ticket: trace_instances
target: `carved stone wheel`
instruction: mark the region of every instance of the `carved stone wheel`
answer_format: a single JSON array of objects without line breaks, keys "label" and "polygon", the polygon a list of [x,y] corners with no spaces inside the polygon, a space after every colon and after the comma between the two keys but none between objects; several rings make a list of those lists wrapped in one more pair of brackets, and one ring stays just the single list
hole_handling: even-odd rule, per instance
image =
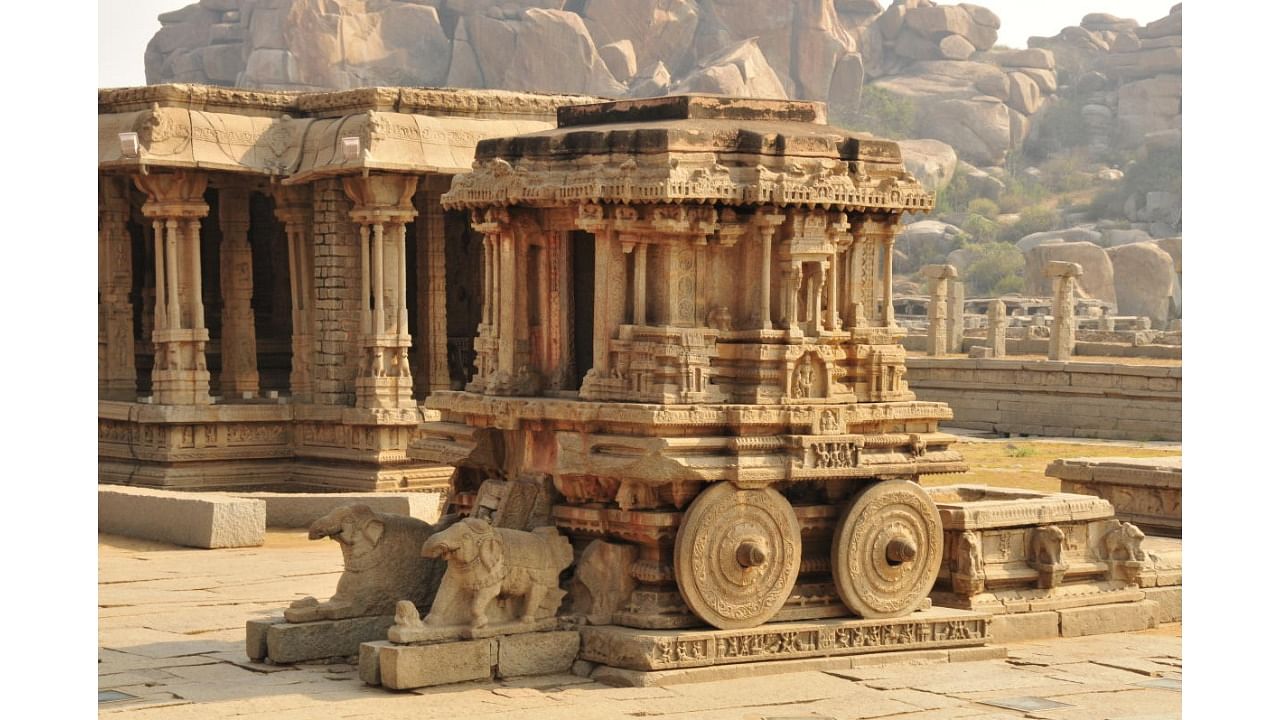
[{"label": "carved stone wheel", "polygon": [[887,480],[870,485],[857,495],[838,523],[832,544],[832,571],[838,592],[849,609],[863,618],[885,618],[901,616],[913,612],[930,592],[938,575],[943,557],[943,535],[940,515],[931,498],[914,482],[903,480]]},{"label": "carved stone wheel", "polygon": [[795,515],[787,500],[777,491],[770,488],[740,490],[728,482],[720,482],[704,490],[692,501],[684,515],[676,537],[674,564],[679,591],[692,612],[709,624],[719,629],[737,629],[755,627],[771,619],[789,598],[799,572],[801,557],[801,530]]}]

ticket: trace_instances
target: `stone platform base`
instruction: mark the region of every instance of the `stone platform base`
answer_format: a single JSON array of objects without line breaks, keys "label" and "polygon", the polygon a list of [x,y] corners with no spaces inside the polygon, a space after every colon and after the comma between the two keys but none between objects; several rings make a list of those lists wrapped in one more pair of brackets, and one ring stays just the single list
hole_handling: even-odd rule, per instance
[{"label": "stone platform base", "polygon": [[359,647],[359,676],[365,683],[395,690],[406,690],[461,682],[569,672],[579,654],[580,638],[578,631],[556,631],[527,633],[489,638],[422,645],[397,645],[384,640],[363,643]]},{"label": "stone platform base", "polygon": [[1005,658],[1009,654],[1004,646],[982,646],[955,649],[915,650],[881,652],[863,655],[767,661],[670,670],[645,671],[616,668],[585,662],[575,664],[574,672],[586,676],[599,683],[620,687],[662,687],[690,683],[717,681],[799,672],[843,670],[872,666],[895,665],[919,665],[949,662],[979,661]]},{"label": "stone platform base", "polygon": [[874,620],[849,618],[795,622],[774,623],[743,630],[641,630],[616,626],[590,626],[582,629],[583,643],[580,659],[616,668],[641,671],[669,670],[782,660],[859,655],[877,653],[984,646],[990,638],[990,615],[961,610],[932,608],[894,619]]},{"label": "stone platform base", "polygon": [[1060,478],[1063,492],[1096,495],[1107,500],[1114,506],[1116,519],[1136,524],[1148,534],[1181,537],[1182,527],[1181,508],[1182,458],[1082,458],[1057,459],[1046,468],[1046,476]]},{"label": "stone platform base", "polygon": [[1148,592],[1146,600],[1134,602],[1067,608],[1061,610],[999,615],[994,617],[991,624],[992,640],[1001,644],[1055,638],[1137,631],[1153,628],[1163,622],[1172,622],[1181,620],[1181,587],[1170,587]]},{"label": "stone platform base", "polygon": [[282,664],[358,656],[362,643],[384,639],[395,617],[387,615],[302,623],[289,623],[279,616],[261,620],[249,620],[246,625],[246,655],[253,661],[269,660],[274,663]]}]

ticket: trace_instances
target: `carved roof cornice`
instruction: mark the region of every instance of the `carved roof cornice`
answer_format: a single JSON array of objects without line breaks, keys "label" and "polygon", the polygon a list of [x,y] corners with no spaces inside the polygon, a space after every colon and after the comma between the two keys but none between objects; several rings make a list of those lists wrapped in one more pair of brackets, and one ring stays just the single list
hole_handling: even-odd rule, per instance
[{"label": "carved roof cornice", "polygon": [[98,114],[135,112],[149,109],[154,105],[247,115],[278,115],[282,113],[297,113],[299,92],[253,90],[194,84],[166,84],[135,87],[98,89]]},{"label": "carved roof cornice", "polygon": [[320,117],[324,117],[370,111],[449,116],[490,117],[523,116],[549,120],[553,119],[558,109],[567,105],[599,102],[600,98],[587,96],[448,88],[417,88],[372,87],[345,91],[304,93],[298,98],[301,111]]}]

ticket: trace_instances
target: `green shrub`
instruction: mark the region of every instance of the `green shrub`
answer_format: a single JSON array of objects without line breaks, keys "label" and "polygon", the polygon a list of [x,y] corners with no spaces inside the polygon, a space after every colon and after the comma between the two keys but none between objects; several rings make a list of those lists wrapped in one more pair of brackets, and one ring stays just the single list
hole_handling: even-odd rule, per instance
[{"label": "green shrub", "polygon": [[987,219],[994,220],[1000,213],[999,205],[993,200],[983,197],[979,197],[970,201],[967,206],[967,212],[973,215],[977,215]]},{"label": "green shrub", "polygon": [[975,241],[981,243],[996,241],[1000,230],[1000,226],[995,221],[971,212],[962,224],[960,228]]},{"label": "green shrub", "polygon": [[997,238],[1007,242],[1014,242],[1033,233],[1048,231],[1057,227],[1059,222],[1058,214],[1053,209],[1043,205],[1034,205],[1023,209],[1019,214],[1017,221],[1001,230]]},{"label": "green shrub", "polygon": [[964,273],[964,279],[968,292],[974,297],[987,297],[1022,292],[1024,285],[1023,277],[1025,262],[1021,252],[1013,245],[1001,242],[967,244],[963,248],[972,255],[973,259]]}]

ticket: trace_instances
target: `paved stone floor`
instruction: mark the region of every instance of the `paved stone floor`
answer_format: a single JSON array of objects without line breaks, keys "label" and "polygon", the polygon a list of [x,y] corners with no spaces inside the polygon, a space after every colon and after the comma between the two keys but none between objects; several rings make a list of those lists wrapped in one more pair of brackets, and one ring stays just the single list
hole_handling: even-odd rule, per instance
[{"label": "paved stone floor", "polygon": [[[1149,720],[1180,717],[1182,640],[1180,623],[1150,631],[1010,645],[1007,659],[948,664],[889,665],[825,672],[804,672],[656,688],[613,688],[571,675],[393,693],[362,685],[350,665],[273,666],[250,663],[243,652],[245,620],[271,614],[296,597],[331,595],[341,570],[340,554],[332,542],[308,542],[304,532],[270,532],[264,548],[196,550],[106,535],[99,535],[99,691],[115,690],[137,699],[99,703],[100,715],[127,719],[265,717],[277,720],[312,718],[588,720],[615,718],[665,718],[727,720],[790,720],[794,718],[890,718],[904,720],[1043,718],[1049,720]],[[1054,702],[1052,709],[1016,710],[989,704],[1013,700]]]}]

